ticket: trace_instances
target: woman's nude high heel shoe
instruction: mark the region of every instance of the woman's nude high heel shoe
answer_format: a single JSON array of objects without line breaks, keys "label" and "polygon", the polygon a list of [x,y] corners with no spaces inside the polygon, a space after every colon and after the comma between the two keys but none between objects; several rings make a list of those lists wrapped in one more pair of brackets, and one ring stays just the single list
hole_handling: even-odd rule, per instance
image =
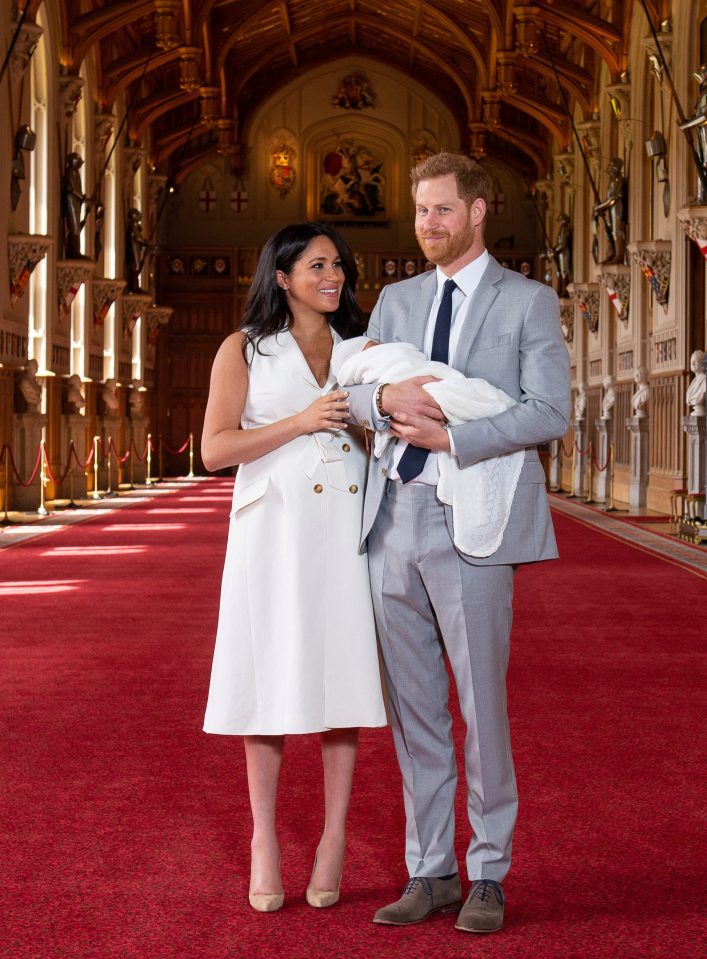
[{"label": "woman's nude high heel shoe", "polygon": [[[255,893],[249,890],[249,902],[251,907],[255,910],[261,912],[275,912],[282,908],[284,901],[284,892],[278,893]],[[278,872],[280,867],[280,860],[278,863]]]},{"label": "woman's nude high heel shoe", "polygon": [[284,893],[274,894],[262,894],[249,892],[249,902],[251,907],[255,910],[261,912],[275,912],[282,908],[284,901]]},{"label": "woman's nude high heel shoe", "polygon": [[[306,900],[309,905],[315,908],[325,908],[333,906],[339,901],[340,892],[341,874],[336,890],[315,890],[311,885],[311,878],[306,890]],[[312,874],[313,876],[316,867],[319,850],[317,848]]]}]

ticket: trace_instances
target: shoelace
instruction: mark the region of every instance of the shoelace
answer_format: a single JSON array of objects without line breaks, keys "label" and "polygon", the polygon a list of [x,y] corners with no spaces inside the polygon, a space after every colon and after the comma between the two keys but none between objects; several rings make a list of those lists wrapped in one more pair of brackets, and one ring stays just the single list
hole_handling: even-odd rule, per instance
[{"label": "shoelace", "polygon": [[431,883],[424,877],[413,877],[408,880],[403,891],[403,895],[409,895],[413,893],[419,884],[428,895],[431,895]]},{"label": "shoelace", "polygon": [[496,896],[497,899],[502,905],[503,901],[503,894],[497,883],[491,880],[479,880],[474,885],[471,898],[480,898],[481,902],[485,902],[490,898],[492,891]]}]

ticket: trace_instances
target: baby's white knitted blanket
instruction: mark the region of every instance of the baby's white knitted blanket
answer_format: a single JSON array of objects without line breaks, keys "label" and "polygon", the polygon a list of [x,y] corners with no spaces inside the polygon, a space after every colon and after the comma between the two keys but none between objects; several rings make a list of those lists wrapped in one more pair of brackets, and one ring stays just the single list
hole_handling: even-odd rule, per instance
[{"label": "baby's white knitted blanket", "polygon": [[[332,354],[331,367],[341,387],[359,384],[381,382],[395,383],[414,376],[433,375],[441,380],[423,386],[437,402],[452,426],[474,419],[497,415],[514,405],[515,401],[504,392],[480,378],[468,378],[448,365],[428,360],[413,344],[402,342],[381,344],[364,351],[366,336],[337,343]],[[462,470],[455,457],[445,451],[438,454],[439,474],[437,498],[453,508],[454,545],[466,555],[484,557],[492,555],[500,545],[509,516],[525,452],[521,450],[480,461]],[[389,431],[377,431],[373,455],[380,457],[393,437]]]}]

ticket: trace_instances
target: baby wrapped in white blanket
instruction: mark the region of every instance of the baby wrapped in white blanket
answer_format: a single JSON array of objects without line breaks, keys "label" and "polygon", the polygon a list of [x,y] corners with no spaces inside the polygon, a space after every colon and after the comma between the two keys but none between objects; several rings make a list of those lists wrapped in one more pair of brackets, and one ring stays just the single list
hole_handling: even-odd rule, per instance
[{"label": "baby wrapped in white blanket", "polygon": [[[467,378],[460,372],[445,364],[429,360],[413,344],[402,342],[378,344],[374,348],[364,349],[369,340],[364,336],[338,343],[332,352],[331,367],[341,387],[378,382],[396,383],[414,376],[431,375],[439,378],[439,382],[431,382],[423,386],[438,403],[450,425],[455,426],[467,421],[497,415],[514,405],[515,401],[504,392],[480,378]],[[491,555],[500,545],[509,516],[517,483],[524,459],[524,450],[480,461],[463,469],[459,467],[456,457],[447,452],[438,453],[439,477],[436,495],[441,502],[452,507],[455,546],[466,555],[484,557]],[[380,457],[394,436],[388,430],[375,432],[374,456]]]}]

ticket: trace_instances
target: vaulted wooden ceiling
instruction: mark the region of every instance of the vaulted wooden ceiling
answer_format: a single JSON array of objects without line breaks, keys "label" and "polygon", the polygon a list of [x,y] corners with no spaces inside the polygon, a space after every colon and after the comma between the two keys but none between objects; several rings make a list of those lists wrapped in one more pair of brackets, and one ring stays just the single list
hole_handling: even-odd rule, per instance
[{"label": "vaulted wooden ceiling", "polygon": [[[177,180],[214,153],[229,154],[236,170],[242,162],[249,123],[260,104],[282,85],[312,68],[344,56],[365,56],[397,68],[441,97],[458,121],[462,146],[479,157],[485,152],[516,163],[532,176],[544,175],[552,137],[564,147],[571,141],[567,112],[578,104],[587,119],[596,109],[597,74],[603,62],[616,81],[626,67],[628,26],[636,0],[540,0],[531,4],[508,0],[182,0],[64,0],[63,65],[76,74],[90,50],[95,54],[102,107],[109,108],[121,95],[130,110],[128,133],[135,141],[151,126],[153,159],[157,168]],[[659,21],[661,0],[652,0],[655,21]]]}]

